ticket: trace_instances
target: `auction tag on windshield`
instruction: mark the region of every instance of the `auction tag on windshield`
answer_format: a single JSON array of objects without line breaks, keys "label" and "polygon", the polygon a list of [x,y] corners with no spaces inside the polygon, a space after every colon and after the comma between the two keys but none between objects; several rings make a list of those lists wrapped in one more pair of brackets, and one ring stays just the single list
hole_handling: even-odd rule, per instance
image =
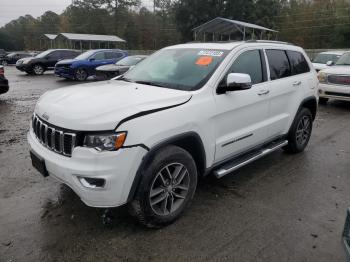
[{"label": "auction tag on windshield", "polygon": [[220,57],[222,56],[224,52],[220,51],[212,50],[202,50],[197,54],[200,56],[209,56]]},{"label": "auction tag on windshield", "polygon": [[211,56],[202,56],[198,58],[196,62],[196,65],[201,66],[207,66],[212,63],[213,59]]}]

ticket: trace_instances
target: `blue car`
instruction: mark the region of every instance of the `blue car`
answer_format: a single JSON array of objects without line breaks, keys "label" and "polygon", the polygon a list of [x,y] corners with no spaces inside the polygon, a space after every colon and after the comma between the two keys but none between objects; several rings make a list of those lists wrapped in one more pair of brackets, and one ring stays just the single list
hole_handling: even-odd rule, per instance
[{"label": "blue car", "polygon": [[60,77],[81,81],[86,80],[90,76],[95,75],[95,68],[102,65],[113,64],[122,59],[128,56],[128,53],[125,51],[117,49],[99,49],[97,50],[90,50],[85,52],[73,59],[62,60],[56,63],[55,68],[55,74]]}]

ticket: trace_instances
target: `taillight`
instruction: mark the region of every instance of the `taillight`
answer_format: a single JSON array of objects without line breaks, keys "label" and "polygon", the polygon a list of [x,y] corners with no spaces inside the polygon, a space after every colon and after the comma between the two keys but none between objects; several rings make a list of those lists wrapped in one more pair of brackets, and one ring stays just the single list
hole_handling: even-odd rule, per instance
[{"label": "taillight", "polygon": [[4,75],[4,68],[2,67],[0,67],[0,75]]}]

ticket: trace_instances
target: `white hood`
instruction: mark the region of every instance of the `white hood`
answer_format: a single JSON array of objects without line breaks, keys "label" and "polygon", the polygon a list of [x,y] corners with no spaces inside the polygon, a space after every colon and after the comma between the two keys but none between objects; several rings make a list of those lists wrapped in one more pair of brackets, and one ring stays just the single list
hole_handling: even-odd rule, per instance
[{"label": "white hood", "polygon": [[175,105],[186,102],[191,96],[190,92],[138,84],[114,80],[102,82],[85,84],[68,87],[46,92],[39,100],[34,111],[39,117],[43,118],[43,114],[48,117],[48,122],[59,127],[75,130],[89,131],[96,130],[113,130],[121,120],[127,117],[140,112]]},{"label": "white hood", "polygon": [[326,69],[324,69],[320,72],[323,72],[327,74],[333,74],[346,75],[350,75],[350,66],[341,66],[336,65],[331,67],[330,67]]}]

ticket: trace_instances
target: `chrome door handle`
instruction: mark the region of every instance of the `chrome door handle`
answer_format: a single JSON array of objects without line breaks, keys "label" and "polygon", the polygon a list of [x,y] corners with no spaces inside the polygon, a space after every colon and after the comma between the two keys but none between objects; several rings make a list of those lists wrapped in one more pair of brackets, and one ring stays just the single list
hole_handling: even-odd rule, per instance
[{"label": "chrome door handle", "polygon": [[295,81],[294,83],[293,81],[293,86],[297,86],[301,85],[302,82],[300,81]]},{"label": "chrome door handle", "polygon": [[260,90],[258,94],[259,96],[264,95],[266,95],[271,91],[267,90]]}]

